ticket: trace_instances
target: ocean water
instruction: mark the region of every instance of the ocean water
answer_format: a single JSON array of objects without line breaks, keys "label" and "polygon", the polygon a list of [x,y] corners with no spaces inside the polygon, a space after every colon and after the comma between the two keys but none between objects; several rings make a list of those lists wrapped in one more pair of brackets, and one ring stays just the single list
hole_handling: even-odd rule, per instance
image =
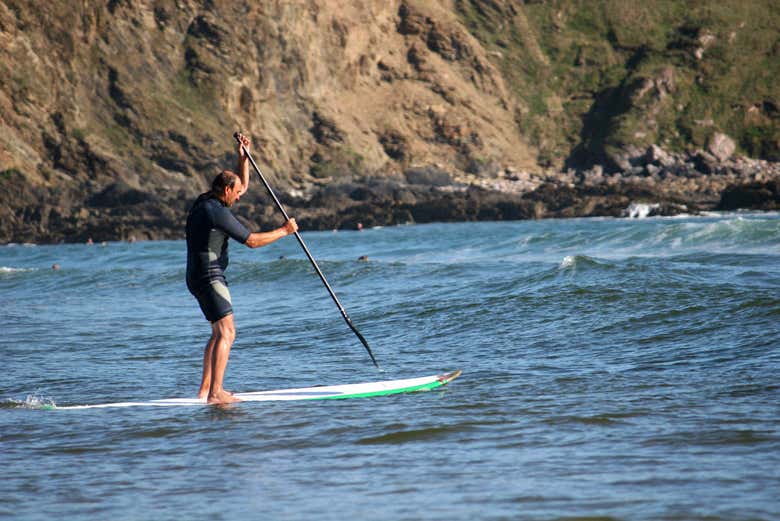
[{"label": "ocean water", "polygon": [[302,235],[354,322],[367,339],[384,370],[376,371],[292,237],[257,251],[233,243],[228,272],[238,332],[226,378],[227,389],[245,391],[416,377],[462,368],[463,376],[440,391],[366,399],[165,408],[51,410],[41,407],[193,396],[198,385],[202,350],[210,330],[184,285],[185,244],[181,241],[42,246],[0,246],[0,295],[2,378],[0,382],[0,518],[20,520],[81,519],[483,520],[552,519],[672,520],[778,520],[780,512],[780,213],[739,213],[677,218],[560,220],[422,225]]}]

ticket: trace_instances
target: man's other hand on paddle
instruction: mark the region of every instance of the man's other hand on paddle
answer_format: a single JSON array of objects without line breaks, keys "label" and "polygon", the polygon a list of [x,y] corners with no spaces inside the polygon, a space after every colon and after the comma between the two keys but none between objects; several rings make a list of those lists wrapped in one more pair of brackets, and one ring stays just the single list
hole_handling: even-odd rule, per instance
[{"label": "man's other hand on paddle", "polygon": [[236,172],[242,184],[240,189],[239,196],[243,195],[248,190],[249,184],[249,160],[247,152],[250,150],[251,144],[248,138],[242,134],[238,133],[237,136],[239,143],[237,146],[237,152],[238,156]]}]

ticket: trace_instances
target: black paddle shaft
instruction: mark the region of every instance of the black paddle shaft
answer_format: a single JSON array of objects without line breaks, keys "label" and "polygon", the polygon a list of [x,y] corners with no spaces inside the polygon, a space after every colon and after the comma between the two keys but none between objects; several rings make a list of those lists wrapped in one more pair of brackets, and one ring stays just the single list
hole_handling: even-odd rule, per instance
[{"label": "black paddle shaft", "polygon": [[[367,342],[361,333],[357,329],[352,322],[346,311],[328,282],[303,240],[298,231],[294,232],[295,237],[311,263],[319,277],[327,289],[332,299],[337,306],[344,320],[366,349],[374,365],[378,368],[380,368]],[[240,139],[239,134],[235,132],[234,137],[242,148],[259,177],[278,208],[281,212],[286,220],[290,218],[269,184],[261,172],[247,148],[243,144]]]}]

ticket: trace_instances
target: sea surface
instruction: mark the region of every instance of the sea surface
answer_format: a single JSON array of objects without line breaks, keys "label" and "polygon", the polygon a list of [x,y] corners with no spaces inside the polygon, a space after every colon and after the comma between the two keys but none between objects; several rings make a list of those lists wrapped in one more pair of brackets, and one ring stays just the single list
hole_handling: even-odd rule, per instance
[{"label": "sea surface", "polygon": [[0,360],[0,518],[19,520],[177,520],[181,519],[358,520],[780,520],[780,213],[732,213],[678,218],[556,220],[402,226],[354,231],[303,233],[303,237],[357,327],[367,339],[384,371],[378,371],[345,323],[293,237],[256,251],[233,242],[228,272],[238,333],[225,380],[228,390],[247,391],[418,377],[461,368],[464,375],[440,391],[364,399],[160,408],[57,410],[46,407],[194,396],[199,381],[202,351],[211,329],[184,285],[184,241],[0,247]]}]

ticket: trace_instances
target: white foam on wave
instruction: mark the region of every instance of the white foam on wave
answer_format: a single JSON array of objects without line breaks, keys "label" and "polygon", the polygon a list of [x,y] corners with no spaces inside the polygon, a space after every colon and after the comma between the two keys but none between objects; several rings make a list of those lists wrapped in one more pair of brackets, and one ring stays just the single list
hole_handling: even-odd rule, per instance
[{"label": "white foam on wave", "polygon": [[12,267],[0,266],[0,273],[11,273],[24,272],[33,271],[36,269],[34,268],[16,268]]},{"label": "white foam on wave", "polygon": [[623,212],[626,217],[633,219],[643,219],[648,217],[653,210],[657,210],[661,206],[658,204],[652,204],[640,203],[632,202]]},{"label": "white foam on wave", "polygon": [[576,256],[572,256],[570,255],[564,257],[559,266],[559,269],[563,270],[566,269],[573,267],[576,265]]}]

